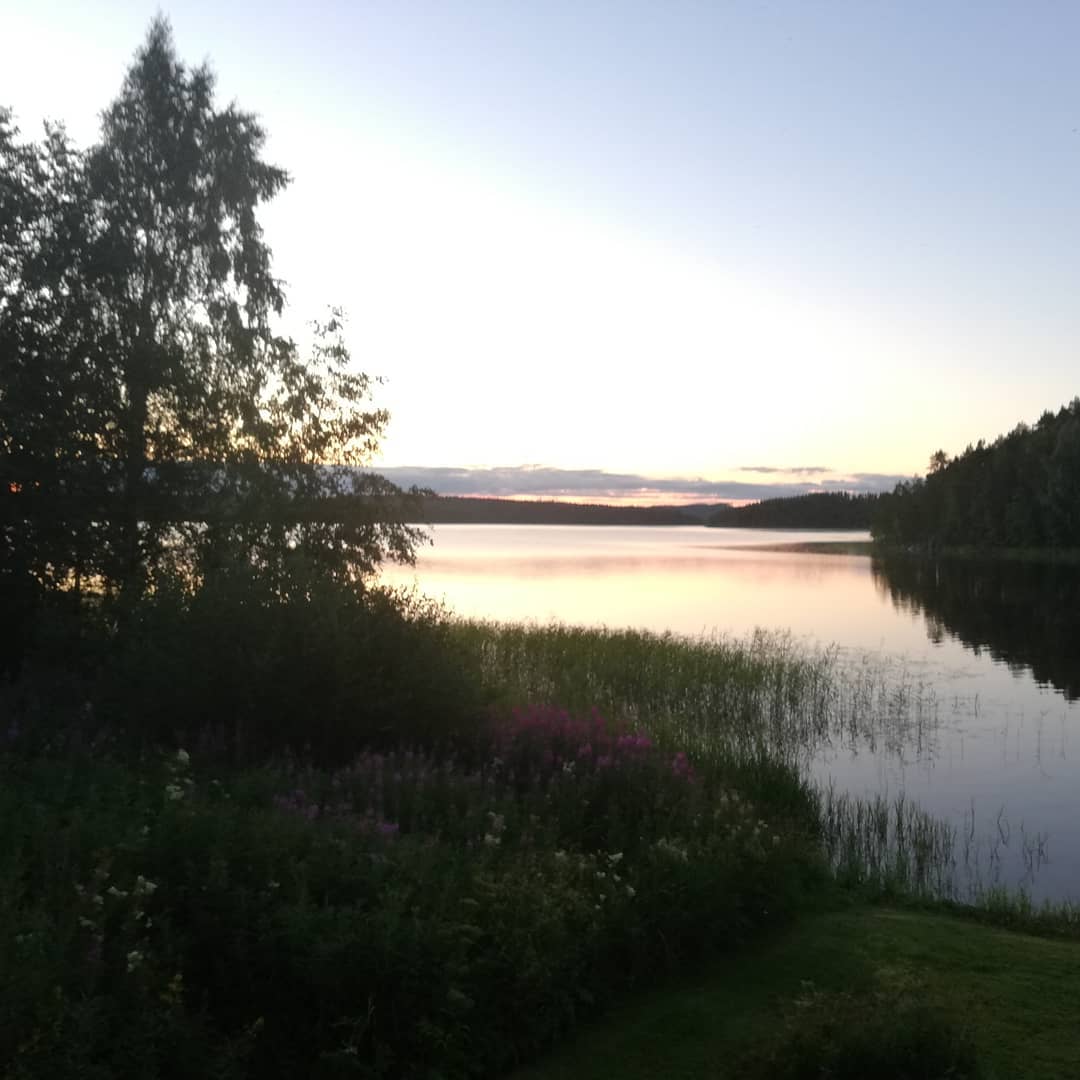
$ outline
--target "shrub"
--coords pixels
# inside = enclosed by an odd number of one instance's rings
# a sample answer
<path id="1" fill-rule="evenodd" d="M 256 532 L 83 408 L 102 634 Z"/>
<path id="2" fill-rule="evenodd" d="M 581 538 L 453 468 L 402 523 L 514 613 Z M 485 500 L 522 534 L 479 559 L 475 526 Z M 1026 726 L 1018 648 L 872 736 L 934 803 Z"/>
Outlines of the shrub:
<path id="1" fill-rule="evenodd" d="M 22 825 L 0 838 L 0 915 L 12 932 L 0 939 L 0 1071 L 16 1076 L 77 1075 L 458 1077 L 494 1075 L 535 1054 L 627 986 L 734 946 L 785 911 L 766 896 L 794 896 L 813 883 L 818 864 L 800 827 L 745 799 L 712 765 L 700 767 L 597 713 L 573 716 L 556 709 L 526 709 L 488 722 L 463 756 L 425 746 L 367 749 L 347 767 L 330 770 L 294 761 L 215 777 L 197 754 L 149 757 L 138 770 L 84 757 L 50 762 L 1 757 L 0 813 Z"/>
<path id="2" fill-rule="evenodd" d="M 324 764 L 345 761 L 365 747 L 395 745 L 401 741 L 446 741 L 468 730 L 481 708 L 480 696 L 453 641 L 444 610 L 405 593 L 347 587 L 323 579 L 280 591 L 255 574 L 227 576 L 193 592 L 165 589 L 137 601 L 119 622 L 94 616 L 100 605 L 86 607 L 74 629 L 44 640 L 18 690 L 22 727 L 41 744 L 47 735 L 53 745 L 92 741 L 106 731 L 136 751 L 159 747 L 200 746 L 246 764 L 285 754 L 307 756 Z"/>
<path id="3" fill-rule="evenodd" d="M 859 1000 L 847 994 L 827 994 L 814 991 L 798 1001 L 795 1012 L 789 1017 L 782 1038 L 768 1050 L 745 1057 L 736 1072 L 748 1080 L 863 1080 L 869 1076 L 879 1080 L 979 1080 L 986 1075 L 970 1037 L 948 1017 L 928 1005 L 876 994 Z"/>

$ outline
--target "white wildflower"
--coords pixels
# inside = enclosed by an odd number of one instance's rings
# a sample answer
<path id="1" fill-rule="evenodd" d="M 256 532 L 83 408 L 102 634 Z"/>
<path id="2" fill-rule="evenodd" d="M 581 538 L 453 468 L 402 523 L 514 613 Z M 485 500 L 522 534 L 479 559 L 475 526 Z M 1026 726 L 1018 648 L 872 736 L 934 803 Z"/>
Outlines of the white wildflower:
<path id="1" fill-rule="evenodd" d="M 157 888 L 157 884 L 147 879 L 141 874 L 136 877 L 133 891 L 136 896 L 148 896 L 153 894 Z"/>

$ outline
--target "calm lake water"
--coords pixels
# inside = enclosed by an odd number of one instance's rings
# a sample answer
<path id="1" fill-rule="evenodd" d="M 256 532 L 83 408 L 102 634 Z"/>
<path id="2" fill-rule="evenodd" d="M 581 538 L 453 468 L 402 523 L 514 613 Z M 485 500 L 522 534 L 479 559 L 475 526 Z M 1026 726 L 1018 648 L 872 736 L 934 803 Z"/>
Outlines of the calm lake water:
<path id="1" fill-rule="evenodd" d="M 815 779 L 856 795 L 906 795 L 971 837 L 981 883 L 1026 887 L 1034 898 L 1080 899 L 1080 569 L 1000 564 L 885 562 L 865 556 L 819 555 L 768 550 L 770 545 L 868 537 L 849 533 L 647 527 L 472 526 L 437 526 L 414 571 L 396 569 L 385 576 L 393 583 L 412 583 L 464 616 L 629 627 L 694 635 L 745 635 L 757 628 L 788 630 L 808 648 L 838 646 L 841 665 L 872 670 L 919 706 L 919 737 L 894 745 L 851 743 L 821 747 L 810 767 Z"/>

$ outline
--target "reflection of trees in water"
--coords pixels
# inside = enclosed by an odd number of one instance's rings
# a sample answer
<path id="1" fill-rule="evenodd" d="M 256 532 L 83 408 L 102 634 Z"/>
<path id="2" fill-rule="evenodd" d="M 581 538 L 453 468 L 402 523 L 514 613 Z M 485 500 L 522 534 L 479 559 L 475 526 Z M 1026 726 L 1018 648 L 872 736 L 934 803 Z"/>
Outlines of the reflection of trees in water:
<path id="1" fill-rule="evenodd" d="M 1080 699 L 1080 566 L 960 560 L 927 560 L 875 557 L 871 565 L 876 587 L 889 597 L 897 610 L 925 614 L 928 636 L 935 644 L 952 636 L 978 652 L 984 649 L 1014 672 L 1030 671 L 1039 682 L 1053 685 L 1071 701 Z"/>

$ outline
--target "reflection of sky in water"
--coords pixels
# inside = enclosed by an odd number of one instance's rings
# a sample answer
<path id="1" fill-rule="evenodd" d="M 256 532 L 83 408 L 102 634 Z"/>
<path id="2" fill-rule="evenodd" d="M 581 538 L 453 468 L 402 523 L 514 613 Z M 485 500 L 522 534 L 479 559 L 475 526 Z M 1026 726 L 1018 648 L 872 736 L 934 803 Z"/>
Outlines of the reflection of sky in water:
<path id="1" fill-rule="evenodd" d="M 462 615 L 499 619 L 634 627 L 691 634 L 747 634 L 757 627 L 788 630 L 808 643 L 841 646 L 840 662 L 863 663 L 866 653 L 902 659 L 889 665 L 890 676 L 931 702 L 932 724 L 923 724 L 921 749 L 913 740 L 901 751 L 832 748 L 818 757 L 813 775 L 853 794 L 906 794 L 927 809 L 962 826 L 975 808 L 975 840 L 988 878 L 994 839 L 1006 834 L 1008 845 L 998 842 L 1000 882 L 1014 885 L 1024 881 L 1023 836 L 1046 835 L 1049 859 L 1032 882 L 1033 896 L 1080 896 L 1080 758 L 1070 736 L 1080 720 L 1080 707 L 1052 688 L 1039 686 L 1027 672 L 972 650 L 947 634 L 937 644 L 928 639 L 925 615 L 895 604 L 873 579 L 867 557 L 747 550 L 745 545 L 850 539 L 851 534 L 662 528 L 461 525 L 437 527 L 434 546 L 422 550 L 416 569 L 391 568 L 384 577 L 392 584 L 413 584 Z"/>

